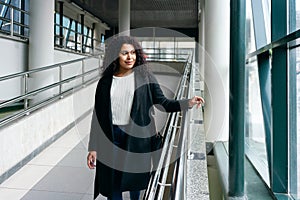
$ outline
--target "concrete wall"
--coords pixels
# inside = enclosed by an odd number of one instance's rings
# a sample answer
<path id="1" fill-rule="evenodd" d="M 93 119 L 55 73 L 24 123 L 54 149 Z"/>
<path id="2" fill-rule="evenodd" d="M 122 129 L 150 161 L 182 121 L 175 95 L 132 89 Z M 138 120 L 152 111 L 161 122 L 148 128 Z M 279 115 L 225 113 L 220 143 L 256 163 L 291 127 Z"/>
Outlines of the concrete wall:
<path id="1" fill-rule="evenodd" d="M 94 100 L 94 94 L 96 86 L 96 82 L 62 99 L 30 114 L 13 123 L 3 127 L 0 130 L 0 155 L 4 155 L 0 157 L 0 181 L 4 179 L 7 174 L 12 173 L 8 171 L 12 171 L 23 163 L 25 158 L 31 155 L 38 149 L 43 147 L 47 141 L 52 140 L 58 134 L 68 126 L 72 125 L 73 122 L 89 110 L 93 108 Z"/>

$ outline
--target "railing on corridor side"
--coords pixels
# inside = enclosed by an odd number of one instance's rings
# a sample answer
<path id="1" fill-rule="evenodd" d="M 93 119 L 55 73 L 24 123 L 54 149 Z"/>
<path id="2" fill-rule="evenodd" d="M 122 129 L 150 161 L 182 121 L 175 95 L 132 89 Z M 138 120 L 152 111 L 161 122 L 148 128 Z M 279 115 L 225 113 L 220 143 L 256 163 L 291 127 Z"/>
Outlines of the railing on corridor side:
<path id="1" fill-rule="evenodd" d="M 60 63 L 40 68 L 34 69 L 24 72 L 17 73 L 1 77 L 0 78 L 0 83 L 1 83 L 15 79 L 22 79 L 23 84 L 21 89 L 23 92 L 23 94 L 4 101 L 0 103 L 0 109 L 5 107 L 10 106 L 18 102 L 22 102 L 24 106 L 23 109 L 21 109 L 0 119 L 0 127 L 13 121 L 23 116 L 27 115 L 36 110 L 42 107 L 47 105 L 56 100 L 62 98 L 70 93 L 98 80 L 100 76 L 101 68 L 100 69 L 101 55 L 91 56 Z M 28 84 L 29 86 L 29 80 L 32 75 L 41 72 L 55 73 L 53 71 L 54 69 L 58 77 L 57 82 L 53 82 L 48 85 L 29 91 Z M 39 100 L 39 102 L 34 104 L 29 103 L 30 98 L 32 98 L 37 95 L 43 92 L 51 90 L 57 88 L 51 95 L 51 97 L 45 97 Z M 71 65 L 73 66 L 75 64 L 81 69 L 74 75 L 64 76 L 65 69 Z M 85 63 L 90 61 L 92 59 L 96 59 L 97 65 L 92 68 L 90 66 L 86 66 Z M 72 82 L 71 86 L 63 87 Z"/>
<path id="2" fill-rule="evenodd" d="M 185 186 L 184 179 L 184 174 L 186 163 L 187 136 L 187 132 L 184 126 L 186 118 L 186 112 L 177 112 L 169 114 L 165 128 L 163 132 L 164 138 L 164 143 L 163 147 L 161 151 L 161 157 L 158 166 L 158 168 L 155 173 L 152 177 L 149 185 L 143 197 L 148 200 L 175 199 L 184 199 L 184 195 L 183 191 Z M 192 58 L 189 56 L 185 65 L 185 69 L 179 85 L 175 97 L 177 99 L 188 98 L 189 84 L 188 85 L 192 63 L 191 65 Z M 173 160 L 175 155 L 176 159 Z"/>

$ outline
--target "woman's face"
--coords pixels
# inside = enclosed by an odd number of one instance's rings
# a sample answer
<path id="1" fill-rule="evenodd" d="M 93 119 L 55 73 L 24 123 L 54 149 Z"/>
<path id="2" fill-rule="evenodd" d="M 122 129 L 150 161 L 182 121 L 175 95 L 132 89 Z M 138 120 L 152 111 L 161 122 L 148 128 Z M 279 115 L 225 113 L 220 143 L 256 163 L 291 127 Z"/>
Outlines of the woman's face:
<path id="1" fill-rule="evenodd" d="M 123 44 L 119 53 L 119 57 L 120 71 L 127 71 L 132 69 L 136 61 L 136 54 L 134 46 L 130 44 Z"/>

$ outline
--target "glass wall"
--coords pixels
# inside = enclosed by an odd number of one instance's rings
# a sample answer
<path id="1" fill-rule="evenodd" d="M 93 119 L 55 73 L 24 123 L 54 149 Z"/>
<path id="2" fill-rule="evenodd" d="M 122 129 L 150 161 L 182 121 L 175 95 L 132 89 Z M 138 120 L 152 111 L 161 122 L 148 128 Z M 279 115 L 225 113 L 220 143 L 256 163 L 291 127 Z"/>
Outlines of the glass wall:
<path id="1" fill-rule="evenodd" d="M 29 15 L 28 11 L 29 7 L 29 0 L 0 0 L 0 33 L 8 35 L 14 37 L 18 37 L 22 39 L 28 39 L 29 35 Z"/>
<path id="2" fill-rule="evenodd" d="M 63 17 L 62 24 L 60 24 L 60 15 L 59 13 L 55 13 L 55 46 L 58 47 L 63 48 L 82 53 L 92 53 L 93 47 L 92 45 L 93 41 L 92 35 L 93 31 L 93 29 L 86 26 L 83 26 L 83 32 L 82 29 L 82 24 L 77 21 L 69 18 L 65 16 L 61 16 Z"/>
<path id="3" fill-rule="evenodd" d="M 249 77 L 246 81 L 247 86 L 246 101 L 246 120 L 245 149 L 246 155 L 250 161 L 254 166 L 267 185 L 270 185 L 269 168 L 266 144 L 266 134 L 263 115 L 262 108 L 262 99 L 260 87 L 259 70 L 259 65 L 258 60 L 256 56 L 247 59 L 246 66 L 246 77 Z M 247 12 L 246 17 L 246 45 L 247 43 L 246 53 L 248 54 L 255 51 L 259 47 L 263 45 L 267 44 L 270 39 L 270 25 L 269 18 L 270 20 L 269 9 L 269 1 L 263 1 L 258 5 L 252 5 L 255 2 L 247 1 L 246 8 Z M 256 13 L 256 19 L 254 16 L 255 14 L 253 8 L 261 8 L 261 13 Z M 254 21 L 261 20 L 261 24 L 254 26 Z M 263 35 L 256 37 L 258 33 Z M 261 16 L 260 20 L 257 16 Z M 260 30 L 255 30 L 255 27 L 258 29 Z M 263 26 L 263 31 L 261 30 Z"/>
<path id="4" fill-rule="evenodd" d="M 247 21 L 246 25 L 247 41 L 247 58 L 246 62 L 247 84 L 248 85 L 246 110 L 247 110 L 246 154 L 250 161 L 278 200 L 280 198 L 289 196 L 295 199 L 300 199 L 300 161 L 299 157 L 300 149 L 300 53 L 300 0 L 267 0 L 261 1 L 247 0 Z M 277 102 L 279 98 L 281 102 Z"/>
<path id="5" fill-rule="evenodd" d="M 299 151 L 300 153 L 300 49 L 299 47 L 295 50 L 297 50 L 297 57 L 296 72 L 296 76 L 297 100 L 297 124 L 297 134 L 295 135 L 299 136 L 297 138 L 297 148 L 296 152 L 297 157 L 296 158 L 297 166 L 300 166 Z M 297 182 L 293 184 L 297 185 L 297 197 L 300 198 L 300 173 L 299 169 L 300 167 L 297 167 Z"/>

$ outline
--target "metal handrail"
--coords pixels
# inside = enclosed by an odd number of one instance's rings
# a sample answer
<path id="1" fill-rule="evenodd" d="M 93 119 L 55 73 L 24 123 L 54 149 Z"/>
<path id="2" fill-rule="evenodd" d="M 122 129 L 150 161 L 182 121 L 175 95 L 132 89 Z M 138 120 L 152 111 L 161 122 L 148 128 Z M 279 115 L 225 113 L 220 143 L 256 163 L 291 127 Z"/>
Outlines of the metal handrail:
<path id="1" fill-rule="evenodd" d="M 61 66 L 70 64 L 85 60 L 87 60 L 91 58 L 97 58 L 98 56 L 98 55 L 96 56 L 91 56 L 83 58 L 76 59 L 51 65 L 43 67 L 33 69 L 23 72 L 21 72 L 5 76 L 1 77 L 0 76 L 0 81 L 6 80 L 19 77 L 28 74 L 28 77 L 30 73 L 31 74 L 39 72 L 56 68 L 59 68 Z"/>
<path id="2" fill-rule="evenodd" d="M 170 187 L 177 185 L 175 182 L 170 183 L 166 183 L 167 177 L 169 172 L 169 168 L 163 166 L 169 166 L 170 164 L 171 156 L 173 152 L 174 145 L 177 130 L 177 126 L 180 122 L 181 117 L 179 112 L 171 113 L 167 121 L 167 131 L 165 128 L 164 132 L 165 142 L 162 149 L 161 156 L 158 164 L 158 168 L 155 173 L 152 177 L 144 196 L 148 200 L 159 199 L 163 199 L 165 187 L 171 186 Z M 189 63 L 191 58 L 189 57 L 187 62 L 186 62 L 184 74 L 181 79 L 181 81 L 178 87 L 176 95 L 176 99 L 186 98 L 185 94 L 188 89 L 188 85 L 187 82 L 189 77 L 190 71 L 190 65 Z M 181 126 L 180 130 L 182 135 L 183 130 Z M 179 186 L 183 185 L 180 182 Z M 172 197 L 176 194 L 171 194 Z M 178 176 L 176 173 L 174 176 Z M 182 167 L 182 163 L 181 165 L 180 167 Z"/>
<path id="3" fill-rule="evenodd" d="M 193 50 L 190 48 L 143 48 L 147 56 L 147 60 L 152 61 L 185 61 L 189 59 L 190 52 Z"/>
<path id="4" fill-rule="evenodd" d="M 101 55 L 94 55 L 96 56 L 91 56 L 64 62 L 35 69 L 24 72 L 17 73 L 1 77 L 0 78 L 0 82 L 17 78 L 24 78 L 24 94 L 18 96 L 7 100 L 0 103 L 0 108 L 2 108 L 23 100 L 24 102 L 24 109 L 16 112 L 1 119 L 0 120 L 0 127 L 13 121 L 25 115 L 27 115 L 31 112 L 44 106 L 58 99 L 59 99 L 75 90 L 81 88 L 98 80 L 100 76 L 100 65 Z M 45 72 L 45 71 L 54 69 L 57 68 L 59 73 L 59 81 L 47 85 L 31 91 L 28 91 L 28 78 L 33 74 L 39 72 Z M 41 92 L 48 91 L 59 86 L 59 92 L 52 97 L 43 99 L 35 105 L 28 105 L 28 97 L 34 96 L 41 93 Z M 64 79 L 62 78 L 63 68 L 69 64 L 73 64 L 76 63 L 80 63 L 81 67 L 81 73 Z M 89 70 L 85 70 L 84 61 L 96 58 L 99 64 L 94 68 Z M 81 82 L 74 86 L 69 89 L 62 91 L 62 85 L 81 78 Z M 95 76 L 90 77 L 87 79 L 84 78 L 96 72 Z"/>

